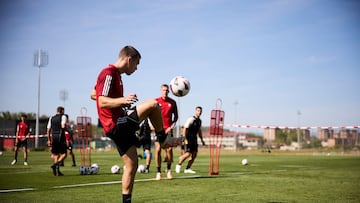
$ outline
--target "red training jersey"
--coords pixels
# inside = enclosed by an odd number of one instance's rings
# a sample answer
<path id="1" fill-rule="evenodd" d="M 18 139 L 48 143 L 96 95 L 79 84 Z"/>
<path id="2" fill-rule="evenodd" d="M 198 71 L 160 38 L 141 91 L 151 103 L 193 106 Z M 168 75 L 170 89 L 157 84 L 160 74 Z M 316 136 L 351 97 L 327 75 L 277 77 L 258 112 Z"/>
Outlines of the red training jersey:
<path id="1" fill-rule="evenodd" d="M 122 107 L 112 108 L 99 108 L 98 96 L 104 96 L 114 98 L 123 97 L 123 86 L 121 76 L 120 74 L 114 65 L 111 64 L 106 67 L 99 73 L 95 87 L 96 93 L 96 103 L 99 119 L 103 127 L 104 132 L 107 133 L 111 131 L 114 127 L 116 125 L 117 119 L 121 116 L 125 114 L 125 112 Z"/>
<path id="2" fill-rule="evenodd" d="M 18 123 L 17 127 L 18 137 L 21 140 L 25 140 L 27 135 L 28 135 L 29 131 L 29 125 L 25 122 L 20 121 L 22 122 Z"/>
<path id="3" fill-rule="evenodd" d="M 67 131 L 65 131 L 65 137 L 67 142 L 73 142 L 73 136 Z"/>
<path id="4" fill-rule="evenodd" d="M 170 127 L 171 127 L 173 123 L 177 121 L 178 115 L 177 106 L 175 100 L 172 99 L 168 97 L 165 99 L 164 99 L 161 97 L 160 97 L 156 99 L 158 102 L 160 107 L 161 107 L 163 122 L 164 122 L 164 126 L 163 126 L 165 130 Z M 172 117 L 174 114 L 174 120 L 173 117 Z"/>

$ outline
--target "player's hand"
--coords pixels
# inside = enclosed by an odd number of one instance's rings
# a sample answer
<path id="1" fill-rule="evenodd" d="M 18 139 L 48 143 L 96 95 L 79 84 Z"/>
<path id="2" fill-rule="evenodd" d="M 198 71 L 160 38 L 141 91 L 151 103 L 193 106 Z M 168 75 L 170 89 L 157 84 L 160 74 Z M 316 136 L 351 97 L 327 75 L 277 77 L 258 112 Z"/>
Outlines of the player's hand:
<path id="1" fill-rule="evenodd" d="M 47 146 L 49 147 L 53 146 L 52 145 L 51 141 L 47 141 Z"/>
<path id="2" fill-rule="evenodd" d="M 165 132 L 167 134 L 169 134 L 171 132 L 172 128 L 170 127 L 166 129 Z"/>
<path id="3" fill-rule="evenodd" d="M 125 104 L 127 105 L 131 105 L 137 102 L 138 100 L 137 95 L 134 93 L 132 93 L 128 95 L 125 97 Z"/>
<path id="4" fill-rule="evenodd" d="M 205 146 L 206 145 L 204 141 L 202 141 L 203 146 Z"/>

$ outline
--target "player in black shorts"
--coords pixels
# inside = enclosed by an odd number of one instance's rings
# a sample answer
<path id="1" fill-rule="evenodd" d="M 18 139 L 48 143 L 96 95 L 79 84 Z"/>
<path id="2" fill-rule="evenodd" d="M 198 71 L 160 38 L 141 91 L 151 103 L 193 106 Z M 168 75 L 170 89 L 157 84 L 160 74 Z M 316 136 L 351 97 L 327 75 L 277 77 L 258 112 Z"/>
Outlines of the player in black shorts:
<path id="1" fill-rule="evenodd" d="M 168 139 L 163 126 L 163 121 L 159 104 L 155 99 L 150 99 L 137 104 L 138 99 L 137 94 L 133 93 L 124 96 L 124 88 L 122 80 L 122 75 L 131 75 L 136 71 L 141 59 L 140 53 L 132 46 L 127 45 L 121 49 L 115 63 L 110 64 L 102 69 L 98 75 L 94 89 L 91 91 L 90 98 L 96 101 L 96 106 L 99 118 L 105 134 L 114 141 L 124 165 L 127 167 L 122 176 L 122 201 L 125 203 L 131 203 L 132 195 L 138 163 L 137 145 L 139 141 L 134 133 L 139 129 L 139 125 L 144 119 L 149 118 L 154 128 L 156 135 L 163 141 L 159 144 L 163 147 L 174 147 L 180 144 L 181 140 Z"/>
<path id="2" fill-rule="evenodd" d="M 140 137 L 140 147 L 142 144 L 144 152 L 144 156 L 146 157 L 146 166 L 145 173 L 149 173 L 150 170 L 149 170 L 151 162 L 151 131 L 153 130 L 150 124 L 148 119 L 145 119 L 140 126 L 139 139 Z"/>
<path id="3" fill-rule="evenodd" d="M 67 150 L 65 134 L 66 126 L 66 122 L 67 118 L 64 114 L 64 107 L 59 106 L 57 109 L 57 114 L 49 118 L 49 119 L 47 127 L 48 141 L 48 146 L 51 146 L 51 153 L 56 156 L 54 156 L 54 164 L 51 165 L 51 167 L 55 176 L 63 176 L 63 173 L 60 172 L 59 164 L 67 157 Z"/>
<path id="4" fill-rule="evenodd" d="M 200 117 L 202 113 L 202 107 L 198 106 L 195 109 L 195 114 L 194 116 L 189 118 L 186 122 L 183 129 L 183 134 L 185 137 L 184 149 L 184 153 L 179 159 L 179 161 L 175 168 L 176 173 L 180 173 L 182 163 L 188 158 L 191 156 L 191 159 L 189 159 L 186 169 L 185 168 L 184 173 L 197 173 L 191 169 L 191 167 L 194 162 L 198 151 L 197 134 L 201 140 L 202 144 L 205 145 L 205 143 L 203 140 L 201 128 L 201 122 L 202 124 Z"/>

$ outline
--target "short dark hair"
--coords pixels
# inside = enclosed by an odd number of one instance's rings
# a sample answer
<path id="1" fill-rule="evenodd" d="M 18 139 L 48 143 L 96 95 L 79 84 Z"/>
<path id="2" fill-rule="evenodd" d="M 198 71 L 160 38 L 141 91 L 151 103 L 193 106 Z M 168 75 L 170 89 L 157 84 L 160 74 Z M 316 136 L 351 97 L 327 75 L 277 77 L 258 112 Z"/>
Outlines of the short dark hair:
<path id="1" fill-rule="evenodd" d="M 57 112 L 60 113 L 64 113 L 64 107 L 60 106 L 57 107 Z"/>
<path id="2" fill-rule="evenodd" d="M 133 58 L 133 57 L 136 58 L 141 59 L 141 55 L 139 51 L 135 48 L 132 46 L 128 45 L 124 47 L 120 50 L 119 57 L 119 58 L 123 56 L 129 56 Z"/>
<path id="3" fill-rule="evenodd" d="M 195 110 L 196 109 L 200 108 L 198 109 L 202 110 L 202 107 L 200 106 L 196 106 Z"/>

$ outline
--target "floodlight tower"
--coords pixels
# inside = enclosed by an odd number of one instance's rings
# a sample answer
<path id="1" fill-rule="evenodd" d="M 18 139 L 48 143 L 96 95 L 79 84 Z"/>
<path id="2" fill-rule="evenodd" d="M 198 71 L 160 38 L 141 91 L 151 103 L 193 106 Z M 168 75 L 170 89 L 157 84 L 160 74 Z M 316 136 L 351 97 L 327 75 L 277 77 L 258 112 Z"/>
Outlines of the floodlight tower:
<path id="1" fill-rule="evenodd" d="M 68 91 L 64 89 L 65 90 L 61 90 L 59 95 L 61 100 L 63 101 L 63 105 L 65 109 L 65 103 L 68 98 Z"/>
<path id="2" fill-rule="evenodd" d="M 237 125 L 238 125 L 237 116 L 237 107 L 239 103 L 238 100 L 235 100 L 234 105 L 234 109 L 235 107 L 234 111 L 235 115 L 234 116 L 234 124 Z M 237 127 L 235 127 L 235 131 L 237 131 Z"/>
<path id="3" fill-rule="evenodd" d="M 300 135 L 301 133 L 300 128 L 301 130 L 300 123 L 300 117 L 302 113 L 301 113 L 299 109 L 297 112 L 298 120 L 297 124 L 298 122 L 297 135 L 298 148 L 300 151 L 301 147 L 301 135 Z"/>
<path id="4" fill-rule="evenodd" d="M 38 49 L 34 54 L 34 66 L 37 67 L 38 67 L 38 79 L 37 98 L 37 105 L 36 122 L 35 141 L 35 148 L 38 148 L 38 144 L 39 142 L 38 138 L 39 134 L 39 121 L 40 103 L 40 69 L 41 67 L 45 67 L 48 63 L 48 53 L 40 49 Z"/>

